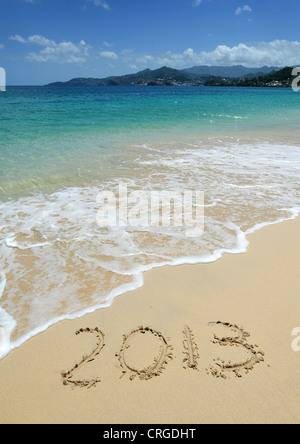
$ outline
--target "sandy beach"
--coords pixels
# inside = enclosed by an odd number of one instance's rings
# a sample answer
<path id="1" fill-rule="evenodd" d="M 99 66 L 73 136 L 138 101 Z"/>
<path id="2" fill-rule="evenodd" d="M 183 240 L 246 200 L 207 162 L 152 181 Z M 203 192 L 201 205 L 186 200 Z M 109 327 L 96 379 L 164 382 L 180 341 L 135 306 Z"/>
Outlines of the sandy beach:
<path id="1" fill-rule="evenodd" d="M 152 424 L 251 423 L 300 423 L 299 385 L 300 355 L 292 350 L 292 330 L 300 324 L 299 296 L 300 292 L 299 268 L 300 258 L 300 218 L 267 227 L 249 236 L 250 245 L 246 254 L 227 255 L 217 262 L 205 265 L 169 267 L 154 270 L 144 275 L 145 282 L 142 288 L 115 300 L 112 306 L 76 320 L 61 322 L 12 352 L 0 362 L 0 423 L 90 423 L 117 424 L 148 423 Z"/>
<path id="2" fill-rule="evenodd" d="M 98 424 L 96 439 L 201 439 L 200 426 L 206 424 L 300 424 L 300 180 L 300 43 L 296 0 L 240 4 L 235 1 L 183 0 L 141 2 L 116 0 L 3 0 L 0 32 L 0 424 Z"/>

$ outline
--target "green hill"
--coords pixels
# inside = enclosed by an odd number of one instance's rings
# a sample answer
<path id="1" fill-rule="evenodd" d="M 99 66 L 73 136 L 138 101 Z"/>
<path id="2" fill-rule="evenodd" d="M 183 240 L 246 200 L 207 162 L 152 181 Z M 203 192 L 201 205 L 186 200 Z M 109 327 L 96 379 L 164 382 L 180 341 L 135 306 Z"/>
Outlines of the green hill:
<path id="1" fill-rule="evenodd" d="M 231 69 L 224 67 L 211 67 L 211 71 L 207 66 L 205 73 L 202 69 L 202 75 L 196 75 L 195 71 L 200 72 L 203 67 L 195 67 L 190 70 L 178 70 L 164 66 L 164 67 L 154 70 L 147 69 L 134 74 L 119 76 L 113 76 L 101 79 L 93 78 L 75 78 L 67 82 L 59 82 L 53 83 L 47 86 L 111 86 L 134 85 L 145 85 L 150 86 L 154 85 L 165 86 L 178 86 L 182 85 L 193 86 L 205 85 L 206 86 L 269 87 L 290 87 L 293 79 L 291 66 L 266 74 L 262 73 L 267 70 L 272 70 L 272 68 L 259 68 L 253 72 L 245 75 L 245 70 L 251 71 L 251 69 L 238 66 Z M 231 73 L 231 76 L 222 75 L 216 76 L 208 73 L 213 72 Z M 238 78 L 234 77 L 237 73 L 244 75 Z"/>
<path id="2" fill-rule="evenodd" d="M 249 87 L 290 87 L 293 79 L 292 73 L 293 67 L 286 67 L 270 74 L 257 77 L 250 77 L 239 79 L 212 77 L 206 80 L 204 83 L 205 86 L 226 86 Z"/>
<path id="3" fill-rule="evenodd" d="M 190 75 L 182 71 L 166 67 L 155 70 L 147 69 L 138 73 L 121 76 L 113 76 L 102 79 L 86 78 L 76 78 L 66 82 L 59 82 L 53 83 L 47 86 L 58 86 L 62 85 L 67 86 L 84 86 L 82 85 L 92 86 L 136 85 L 166 85 L 179 82 L 180 83 L 190 82 L 194 80 Z"/>
<path id="4" fill-rule="evenodd" d="M 260 68 L 248 68 L 241 65 L 236 65 L 234 66 L 224 67 L 218 66 L 195 66 L 191 68 L 183 70 L 186 73 L 198 78 L 210 77 L 235 78 L 257 77 L 261 75 L 266 75 L 275 71 L 279 69 L 278 67 L 269 67 L 265 66 Z"/>

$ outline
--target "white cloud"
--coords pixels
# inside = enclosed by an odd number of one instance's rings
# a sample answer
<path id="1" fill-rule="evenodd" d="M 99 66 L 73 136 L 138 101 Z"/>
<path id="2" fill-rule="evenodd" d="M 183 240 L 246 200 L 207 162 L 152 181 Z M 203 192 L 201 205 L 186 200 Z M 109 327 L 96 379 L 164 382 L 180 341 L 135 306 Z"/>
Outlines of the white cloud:
<path id="1" fill-rule="evenodd" d="M 108 47 L 112 47 L 115 45 L 106 41 L 104 41 L 103 44 L 103 46 Z"/>
<path id="2" fill-rule="evenodd" d="M 88 1 L 93 2 L 96 7 L 100 7 L 99 6 L 107 10 L 110 10 L 110 6 L 108 4 L 106 0 L 85 0 Z"/>
<path id="3" fill-rule="evenodd" d="M 185 50 L 183 54 L 188 57 L 193 58 L 194 58 L 195 54 L 194 50 L 191 48 L 187 48 L 189 49 Z"/>
<path id="4" fill-rule="evenodd" d="M 174 53 L 169 51 L 160 56 L 142 55 L 132 54 L 128 63 L 137 65 L 141 68 L 149 67 L 154 68 L 165 65 L 177 68 L 184 68 L 193 65 L 208 65 L 231 66 L 240 64 L 248 67 L 273 66 L 298 66 L 300 58 L 300 42 L 296 41 L 279 40 L 275 40 L 270 42 L 261 42 L 254 45 L 249 45 L 241 43 L 235 46 L 231 47 L 224 45 L 220 45 L 212 51 L 205 51 L 197 52 L 190 47 L 181 53 Z"/>
<path id="5" fill-rule="evenodd" d="M 134 53 L 134 50 L 130 48 L 126 48 L 122 50 L 122 55 L 130 55 Z"/>
<path id="6" fill-rule="evenodd" d="M 136 59 L 136 63 L 140 65 L 147 66 L 147 68 L 149 64 L 160 65 L 159 58 L 157 58 L 151 55 L 147 54 L 145 55 L 140 56 Z M 164 64 L 162 63 L 161 63 L 162 65 Z"/>
<path id="7" fill-rule="evenodd" d="M 4 49 L 4 44 L 0 44 L 0 49 Z"/>
<path id="8" fill-rule="evenodd" d="M 30 43 L 35 44 L 40 46 L 51 47 L 55 48 L 57 45 L 54 40 L 50 40 L 40 35 L 34 35 L 29 37 L 28 36 L 27 43 Z"/>
<path id="9" fill-rule="evenodd" d="M 266 65 L 273 66 L 279 66 L 299 64 L 300 56 L 300 42 L 292 42 L 284 40 L 276 40 L 269 42 L 261 42 L 253 46 L 244 44 L 240 44 L 231 48 L 227 46 L 223 45 L 218 46 L 213 52 L 200 52 L 195 59 L 206 64 L 231 65 L 240 64 L 251 67 L 257 67 Z"/>
<path id="10" fill-rule="evenodd" d="M 30 52 L 26 57 L 27 61 L 43 62 L 66 63 L 81 63 L 85 62 L 89 55 L 89 47 L 83 39 L 79 44 L 65 41 L 57 43 L 53 40 L 48 39 L 40 35 L 35 35 L 31 36 L 26 39 L 19 35 L 9 37 L 9 39 L 21 43 L 35 45 L 43 47 L 39 52 Z"/>
<path id="11" fill-rule="evenodd" d="M 102 51 L 101 53 L 100 51 L 100 56 L 106 58 L 113 60 L 117 60 L 118 59 L 118 55 L 115 52 L 111 51 Z"/>
<path id="12" fill-rule="evenodd" d="M 94 3 L 95 6 L 98 7 L 100 6 L 101 7 L 107 10 L 110 10 L 110 7 L 106 0 L 86 0 L 86 1 Z M 203 1 L 204 0 L 194 0 L 193 5 L 194 7 L 198 7 Z M 27 0 L 31 2 L 35 0 Z"/>
<path id="13" fill-rule="evenodd" d="M 20 35 L 16 35 L 14 36 L 10 36 L 9 39 L 13 41 L 16 41 L 22 43 L 26 43 L 26 40 L 22 37 Z"/>
<path id="14" fill-rule="evenodd" d="M 242 7 L 238 7 L 235 12 L 235 15 L 240 15 L 244 12 L 252 12 L 252 8 L 248 5 L 246 5 Z"/>

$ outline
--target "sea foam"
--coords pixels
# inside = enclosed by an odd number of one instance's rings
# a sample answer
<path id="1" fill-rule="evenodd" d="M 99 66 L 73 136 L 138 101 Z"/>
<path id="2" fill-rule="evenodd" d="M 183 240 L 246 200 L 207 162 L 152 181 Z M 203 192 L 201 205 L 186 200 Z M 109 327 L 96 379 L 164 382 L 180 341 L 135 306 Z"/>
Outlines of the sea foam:
<path id="1" fill-rule="evenodd" d="M 212 138 L 208 140 L 176 141 L 160 144 L 148 144 L 131 147 L 130 157 L 119 166 L 125 174 L 121 176 L 118 169 L 112 171 L 110 177 L 88 187 L 71 187 L 48 194 L 41 192 L 14 200 L 0 203 L 0 253 L 1 261 L 0 284 L 0 358 L 33 336 L 43 331 L 60 320 L 74 318 L 101 308 L 110 306 L 115 297 L 140 287 L 143 283 L 143 273 L 156 267 L 215 262 L 227 253 L 236 254 L 245 253 L 249 244 L 248 235 L 265 226 L 297 217 L 300 211 L 299 188 L 300 147 L 293 145 L 287 145 L 259 141 L 245 142 L 230 139 L 222 140 Z M 153 191 L 205 191 L 205 232 L 200 238 L 187 239 L 185 227 L 161 226 L 132 226 L 98 227 L 96 215 L 99 208 L 97 197 L 100 191 L 110 191 L 118 197 L 118 188 L 120 181 L 127 182 L 128 191 L 144 190 L 147 194 Z"/>

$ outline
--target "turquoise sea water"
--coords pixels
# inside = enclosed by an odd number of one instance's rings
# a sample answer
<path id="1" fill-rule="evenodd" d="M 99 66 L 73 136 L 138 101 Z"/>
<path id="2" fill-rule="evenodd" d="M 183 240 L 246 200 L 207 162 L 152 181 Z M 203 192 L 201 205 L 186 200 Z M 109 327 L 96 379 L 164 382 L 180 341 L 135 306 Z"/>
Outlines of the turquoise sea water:
<path id="1" fill-rule="evenodd" d="M 110 304 L 115 296 L 142 285 L 144 271 L 159 266 L 216 261 L 225 252 L 240 253 L 247 248 L 247 234 L 262 226 L 296 216 L 299 212 L 300 132 L 300 95 L 288 89 L 269 89 L 182 87 L 12 87 L 0 95 L 0 357 L 58 320 L 76 316 Z M 184 228 L 150 226 L 102 228 L 97 225 L 98 193 L 105 190 L 117 194 L 120 181 L 127 184 L 128 190 L 159 191 L 200 190 L 204 192 L 205 232 L 200 238 L 187 239 Z"/>
<path id="2" fill-rule="evenodd" d="M 19 88 L 8 88 L 7 93 L 0 95 L 0 197 L 9 197 L 15 193 L 46 185 L 57 186 L 83 183 L 78 179 L 83 176 L 83 182 L 88 183 L 89 179 L 97 179 L 101 173 L 103 163 L 107 166 L 118 161 L 128 145 L 143 143 L 156 138 L 157 140 L 180 137 L 184 135 L 201 137 L 227 134 L 233 136 L 237 136 L 246 131 L 272 131 L 283 127 L 287 130 L 298 128 L 299 118 L 299 104 L 300 96 L 287 89 L 200 88 L 128 87 L 69 87 L 63 88 L 21 87 Z"/>

